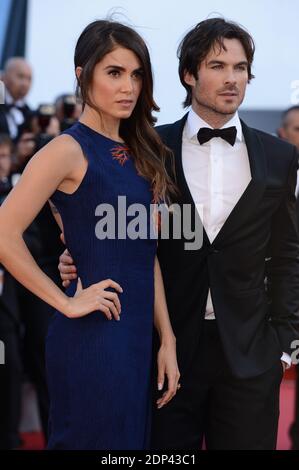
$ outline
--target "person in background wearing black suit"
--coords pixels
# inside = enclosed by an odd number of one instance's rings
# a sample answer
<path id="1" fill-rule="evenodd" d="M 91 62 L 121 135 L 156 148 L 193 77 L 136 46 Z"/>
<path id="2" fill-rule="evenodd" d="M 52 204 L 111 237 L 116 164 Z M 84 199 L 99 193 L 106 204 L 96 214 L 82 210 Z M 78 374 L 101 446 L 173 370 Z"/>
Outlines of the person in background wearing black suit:
<path id="1" fill-rule="evenodd" d="M 37 394 L 39 413 L 43 432 L 46 440 L 48 427 L 48 396 L 45 372 L 45 341 L 48 325 L 53 309 L 19 284 L 3 267 L 0 271 L 0 291 L 1 293 L 1 278 L 3 278 L 2 295 L 0 294 L 0 338 L 6 346 L 6 364 L 0 367 L 0 449 L 10 449 L 18 447 L 20 443 L 18 436 L 18 428 L 20 417 L 21 388 L 24 370 L 35 387 Z M 33 222 L 24 233 L 24 239 L 28 248 L 38 264 L 51 278 L 54 282 L 59 283 L 59 277 L 57 267 L 58 259 L 63 247 L 59 237 L 60 231 L 51 213 L 50 205 L 46 204 Z M 12 172 L 12 141 L 8 135 L 0 134 L 0 206 L 9 193 L 35 151 L 36 141 L 34 135 L 23 130 L 17 145 L 18 159 Z M 21 143 L 24 137 L 30 141 Z"/>
<path id="2" fill-rule="evenodd" d="M 45 340 L 47 333 L 49 321 L 54 311 L 52 307 L 33 294 L 17 281 L 16 287 L 20 314 L 24 331 L 23 338 L 23 359 L 25 371 L 30 381 L 34 384 L 37 394 L 38 408 L 43 432 L 46 442 L 48 435 L 48 423 L 49 401 L 46 379 L 45 360 Z M 60 230 L 53 217 L 48 202 L 43 207 L 30 226 L 31 232 L 34 226 L 36 233 L 36 240 L 38 244 L 38 251 L 32 242 L 25 240 L 28 247 L 35 260 L 40 267 L 55 283 L 59 285 L 59 273 L 57 267 L 59 255 L 63 249 L 63 245 L 60 239 Z M 39 135 L 23 130 L 16 146 L 16 159 L 14 167 L 13 178 L 17 181 L 23 172 L 27 164 L 39 147 L 46 144 L 53 136 L 46 134 Z"/>
<path id="3" fill-rule="evenodd" d="M 243 100 L 247 84 L 253 76 L 251 70 L 254 53 L 254 44 L 250 35 L 238 25 L 220 18 L 212 18 L 197 24 L 185 37 L 179 47 L 179 75 L 188 95 L 183 105 L 192 107 L 186 116 L 175 123 L 158 127 L 158 131 L 164 142 L 174 152 L 176 181 L 181 194 L 177 201 L 182 213 L 184 203 L 193 209 L 193 227 L 199 227 L 196 206 L 202 207 L 203 243 L 199 249 L 186 249 L 187 236 L 159 240 L 158 255 L 163 275 L 169 312 L 177 343 L 178 362 L 181 373 L 181 388 L 167 408 L 153 410 L 152 449 L 200 449 L 204 437 L 207 449 L 274 449 L 276 445 L 279 410 L 279 390 L 285 367 L 291 363 L 292 341 L 298 338 L 299 318 L 299 249 L 294 192 L 296 179 L 297 157 L 294 147 L 266 133 L 250 128 L 238 118 L 238 109 Z M 64 285 L 77 274 L 70 256 L 65 252 L 60 258 L 60 270 Z"/>
<path id="4" fill-rule="evenodd" d="M 277 132 L 279 137 L 283 139 L 296 147 L 299 153 L 299 105 L 294 105 L 283 112 L 282 117 L 282 122 L 280 127 Z M 298 199 L 299 187 L 299 183 L 298 172 L 297 174 L 297 183 L 295 192 L 297 197 L 297 206 L 298 224 L 299 222 L 299 206 Z"/>
<path id="5" fill-rule="evenodd" d="M 16 291 L 16 283 L 13 277 L 5 270 L 3 266 L 0 266 L 0 340 L 5 344 L 5 364 L 0 365 L 0 450 L 17 448 L 20 443 L 18 432 L 18 428 L 20 415 L 22 373 L 22 365 L 20 347 L 20 325 Z M 12 142 L 8 135 L 0 134 L 0 206 L 12 188 L 10 177 Z"/>
<path id="6" fill-rule="evenodd" d="M 5 65 L 2 77 L 5 87 L 5 103 L 0 105 L 0 132 L 7 134 L 15 141 L 19 136 L 25 124 L 30 120 L 32 112 L 26 102 L 26 97 L 29 93 L 32 81 L 32 71 L 30 66 L 26 60 L 20 57 L 13 57 L 8 60 Z"/>
<path id="7" fill-rule="evenodd" d="M 285 140 L 291 144 L 297 147 L 299 152 L 299 105 L 295 105 L 285 110 L 282 116 L 282 121 L 281 126 L 278 131 L 279 137 Z"/>
<path id="8" fill-rule="evenodd" d="M 45 332 L 38 330 L 38 325 L 45 323 L 43 316 L 43 305 L 37 304 L 34 298 L 29 308 L 28 302 L 22 300 L 27 297 L 18 282 L 0 265 L 0 340 L 5 344 L 5 364 L 0 366 L 0 450 L 17 448 L 21 443 L 18 433 L 21 403 L 21 390 L 23 378 L 24 362 L 30 373 L 33 369 L 36 373 L 31 375 L 36 386 L 39 401 L 41 418 L 46 435 L 46 424 L 48 404 L 46 384 L 43 378 L 44 371 L 42 346 Z M 7 134 L 0 134 L 0 206 L 14 186 L 14 176 L 11 171 L 12 165 L 13 142 Z M 33 256 L 39 259 L 42 253 L 41 236 L 37 223 L 33 222 L 23 234 L 25 242 Z M 32 308 L 36 304 L 36 309 Z"/>
<path id="9" fill-rule="evenodd" d="M 296 146 L 299 153 L 299 105 L 296 105 L 289 108 L 283 113 L 281 126 L 278 131 L 278 135 L 283 139 Z M 299 365 L 297 365 L 296 388 L 296 397 L 295 414 L 295 418 L 290 430 L 290 433 L 292 441 L 292 450 L 299 450 Z M 299 182 L 298 173 L 297 174 L 297 184 L 295 193 L 297 198 L 297 207 L 298 227 L 299 225 L 299 209 L 298 186 Z"/>

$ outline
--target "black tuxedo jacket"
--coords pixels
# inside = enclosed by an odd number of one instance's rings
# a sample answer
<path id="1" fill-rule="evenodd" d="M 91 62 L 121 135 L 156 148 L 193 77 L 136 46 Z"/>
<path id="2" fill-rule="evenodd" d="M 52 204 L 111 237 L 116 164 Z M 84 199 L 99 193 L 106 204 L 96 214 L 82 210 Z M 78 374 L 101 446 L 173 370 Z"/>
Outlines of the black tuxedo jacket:
<path id="1" fill-rule="evenodd" d="M 0 133 L 4 133 L 5 134 L 10 135 L 7 119 L 6 114 L 7 116 L 7 109 L 5 104 L 1 104 L 3 105 L 0 105 Z M 22 107 L 22 111 L 24 118 L 24 123 L 19 126 L 18 127 L 18 138 L 24 127 L 29 126 L 31 117 L 32 117 L 32 112 L 28 105 L 24 105 L 23 109 Z"/>
<path id="2" fill-rule="evenodd" d="M 0 296 L 0 340 L 2 339 L 1 336 L 4 331 L 11 331 L 12 326 L 18 330 L 19 326 L 20 319 L 19 308 L 17 298 L 17 284 L 14 278 L 4 269 L 4 277 L 3 290 Z M 0 266 L 2 269 L 4 267 Z"/>
<path id="3" fill-rule="evenodd" d="M 184 250 L 185 239 L 159 240 L 158 255 L 163 276 L 169 312 L 177 341 L 178 361 L 182 376 L 186 371 L 197 350 L 208 294 L 210 288 L 217 323 L 226 356 L 234 375 L 241 378 L 257 376 L 273 366 L 283 352 L 292 353 L 291 342 L 299 337 L 299 251 L 295 191 L 297 164 L 297 155 L 294 147 L 266 133 L 250 128 L 242 122 L 242 128 L 248 152 L 252 179 L 245 191 L 225 222 L 214 241 L 210 243 L 204 230 L 202 247 L 195 251 Z M 157 129 L 164 142 L 174 152 L 176 177 L 180 193 L 176 201 L 179 205 L 190 204 L 196 217 L 198 217 L 184 174 L 182 164 L 182 134 L 187 115 L 182 119 L 172 124 L 160 126 Z"/>

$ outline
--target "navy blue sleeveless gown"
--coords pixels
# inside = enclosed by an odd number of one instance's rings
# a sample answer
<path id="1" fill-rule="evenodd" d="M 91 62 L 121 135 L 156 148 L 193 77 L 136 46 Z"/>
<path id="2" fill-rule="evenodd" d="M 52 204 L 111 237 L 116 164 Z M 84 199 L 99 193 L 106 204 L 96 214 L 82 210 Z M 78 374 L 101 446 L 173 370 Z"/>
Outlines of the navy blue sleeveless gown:
<path id="1" fill-rule="evenodd" d="M 48 449 L 83 449 L 106 450 L 147 449 L 149 440 L 151 400 L 150 393 L 154 289 L 154 264 L 157 242 L 153 237 L 149 237 L 149 216 L 147 220 L 148 237 L 133 239 L 117 235 L 117 222 L 115 239 L 98 239 L 96 225 L 101 219 L 96 209 L 101 204 L 105 203 L 114 208 L 117 220 L 118 208 L 118 196 L 126 197 L 126 206 L 139 203 L 149 209 L 152 199 L 150 183 L 139 175 L 125 145 L 114 141 L 98 133 L 82 123 L 78 122 L 65 132 L 71 136 L 79 143 L 88 162 L 87 171 L 80 185 L 74 193 L 68 194 L 57 190 L 51 198 L 61 215 L 64 226 L 66 244 L 74 260 L 84 288 L 109 278 L 119 283 L 124 290 L 119 296 L 121 304 L 121 321 L 109 320 L 99 310 L 78 319 L 70 319 L 57 311 L 50 324 L 46 344 L 46 358 L 50 405 L 49 436 Z M 73 281 L 67 291 L 67 295 L 74 296 L 77 281 Z"/>

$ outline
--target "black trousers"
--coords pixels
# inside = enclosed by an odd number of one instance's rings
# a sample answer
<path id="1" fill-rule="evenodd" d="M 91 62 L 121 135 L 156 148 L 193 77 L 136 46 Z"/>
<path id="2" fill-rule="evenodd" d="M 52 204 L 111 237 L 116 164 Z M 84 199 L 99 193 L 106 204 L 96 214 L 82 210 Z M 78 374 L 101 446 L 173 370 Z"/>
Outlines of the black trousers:
<path id="1" fill-rule="evenodd" d="M 3 291 L 0 296 L 0 340 L 4 343 L 5 359 L 5 363 L 0 365 L 0 449 L 13 449 L 19 446 L 20 442 L 18 433 L 21 405 L 22 364 L 21 363 L 20 334 L 20 326 L 18 308 L 16 296 L 16 282 L 9 273 L 5 272 L 4 277 L 4 284 Z"/>
<path id="2" fill-rule="evenodd" d="M 4 322 L 3 317 L 0 322 L 0 338 L 3 342 L 5 346 L 5 364 L 0 364 L 0 449 L 4 450 L 17 448 L 20 443 L 18 432 L 19 421 L 20 417 L 21 401 L 22 368 L 21 364 L 20 345 L 18 327 L 7 317 Z M 3 314 L 0 307 L 0 315 Z"/>
<path id="3" fill-rule="evenodd" d="M 4 291 L 0 299 L 0 340 L 5 344 L 5 365 L 0 365 L 0 449 L 12 449 L 18 447 L 20 443 L 18 432 L 21 404 L 21 389 L 23 380 L 24 370 L 36 388 L 39 410 L 44 435 L 47 441 L 49 400 L 46 380 L 45 363 L 45 338 L 47 333 L 48 323 L 53 311 L 53 309 L 19 284 L 7 273 L 5 273 Z M 51 265 L 43 266 L 43 269 L 58 285 L 60 281 L 58 274 L 57 263 Z"/>
<path id="4" fill-rule="evenodd" d="M 46 379 L 45 364 L 45 339 L 49 320 L 52 313 L 52 308 L 47 304 L 35 296 L 29 291 L 19 286 L 18 298 L 22 315 L 23 336 L 22 341 L 22 360 L 25 372 L 30 381 L 34 384 L 36 392 L 39 412 L 43 432 L 47 440 L 48 426 L 48 416 L 49 402 Z"/>
<path id="5" fill-rule="evenodd" d="M 46 377 L 45 356 L 45 341 L 47 333 L 49 321 L 54 312 L 52 307 L 38 298 L 18 283 L 18 298 L 24 332 L 23 337 L 23 348 L 22 352 L 24 368 L 26 373 L 30 380 L 34 385 L 36 390 L 39 412 L 42 428 L 46 441 L 48 436 L 48 428 L 49 400 Z M 42 270 L 58 285 L 61 283 L 58 275 L 58 262 L 55 264 L 50 264 L 42 266 Z"/>
<path id="6" fill-rule="evenodd" d="M 189 449 L 196 450 L 201 449 L 204 438 L 207 449 L 212 450 L 268 450 L 275 449 L 276 445 L 279 413 L 279 393 L 283 372 L 282 364 L 279 360 L 273 367 L 260 376 L 247 379 L 240 379 L 233 377 L 223 351 L 217 328 L 216 320 L 205 320 L 198 350 L 189 371 L 181 381 L 181 388 L 176 395 L 167 405 L 158 410 L 154 405 L 152 428 L 152 449 Z"/>

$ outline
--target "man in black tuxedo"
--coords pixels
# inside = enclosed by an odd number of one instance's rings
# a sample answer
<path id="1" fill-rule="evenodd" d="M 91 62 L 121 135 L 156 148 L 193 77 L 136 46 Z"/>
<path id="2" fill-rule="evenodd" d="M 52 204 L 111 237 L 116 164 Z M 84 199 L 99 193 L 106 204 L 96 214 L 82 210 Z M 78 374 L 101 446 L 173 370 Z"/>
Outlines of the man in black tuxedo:
<path id="1" fill-rule="evenodd" d="M 171 402 L 161 409 L 153 408 L 152 447 L 156 449 L 200 449 L 204 437 L 208 449 L 275 449 L 279 410 L 279 389 L 285 366 L 291 363 L 292 341 L 298 337 L 299 317 L 299 251 L 294 192 L 296 179 L 297 159 L 295 148 L 267 134 L 250 128 L 239 119 L 237 110 L 243 100 L 247 84 L 252 77 L 251 68 L 254 52 L 253 40 L 247 32 L 237 25 L 219 18 L 202 21 L 186 35 L 179 48 L 179 70 L 181 81 L 187 92 L 185 105 L 193 108 L 180 121 L 157 128 L 164 142 L 174 152 L 176 181 L 180 192 L 176 202 L 184 215 L 184 203 L 193 209 L 193 228 L 200 225 L 194 223 L 199 216 L 196 207 L 202 206 L 203 242 L 199 249 L 186 249 L 187 237 L 160 239 L 158 249 L 170 317 L 176 336 L 181 388 Z M 64 281 L 74 278 L 74 266 L 66 266 L 72 259 L 62 254 L 60 268 Z"/>
<path id="2" fill-rule="evenodd" d="M 186 35 L 179 48 L 179 75 L 187 94 L 185 105 L 192 107 L 188 115 L 176 123 L 160 127 L 159 133 L 175 155 L 177 180 L 181 195 L 179 204 L 203 205 L 203 246 L 198 251 L 185 251 L 184 240 L 160 240 L 159 245 L 159 257 L 172 324 L 177 338 L 178 357 L 181 374 L 181 389 L 172 402 L 154 413 L 153 432 L 153 448 L 196 448 L 204 435 L 208 449 L 274 449 L 276 444 L 279 409 L 279 388 L 284 369 L 291 362 L 292 342 L 298 338 L 299 318 L 299 247 L 296 223 L 295 192 L 297 161 L 296 149 L 272 136 L 249 127 L 239 120 L 237 110 L 243 100 L 247 84 L 252 77 L 251 68 L 254 52 L 254 44 L 250 35 L 236 24 L 217 18 L 201 22 Z"/>
<path id="3" fill-rule="evenodd" d="M 30 89 L 32 80 L 32 71 L 30 66 L 25 59 L 18 57 L 13 57 L 6 62 L 2 79 L 5 86 L 5 103 L 0 105 L 0 133 L 8 134 L 14 141 L 18 138 L 22 130 L 31 118 L 32 112 L 25 101 Z"/>
<path id="4" fill-rule="evenodd" d="M 299 105 L 294 105 L 286 110 L 283 114 L 281 126 L 278 131 L 279 136 L 283 139 L 292 144 L 296 146 L 299 152 Z M 292 441 L 292 450 L 299 450 L 299 365 L 297 365 L 296 390 L 295 418 L 290 430 L 290 433 Z M 298 195 L 299 191 L 298 184 L 298 172 L 297 175 L 297 184 L 296 188 L 297 206 L 298 228 L 299 226 L 299 199 Z"/>

